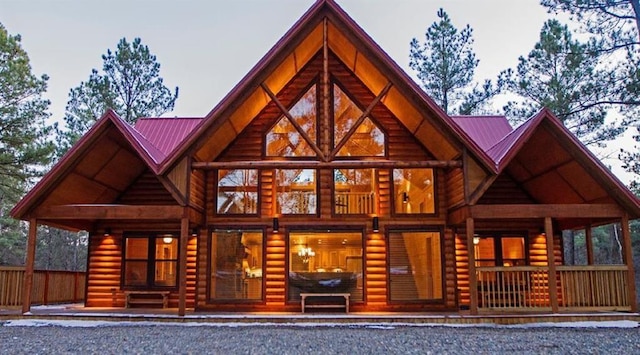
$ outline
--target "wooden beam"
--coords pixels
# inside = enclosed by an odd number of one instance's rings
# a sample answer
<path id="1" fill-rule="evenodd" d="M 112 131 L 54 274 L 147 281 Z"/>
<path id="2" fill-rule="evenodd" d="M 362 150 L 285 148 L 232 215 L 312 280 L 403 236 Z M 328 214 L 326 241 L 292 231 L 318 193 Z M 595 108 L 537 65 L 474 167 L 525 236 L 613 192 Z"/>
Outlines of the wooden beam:
<path id="1" fill-rule="evenodd" d="M 186 304 L 187 272 L 187 253 L 189 233 L 189 218 L 184 216 L 181 220 L 180 249 L 179 250 L 179 293 L 178 316 L 184 316 L 186 312 Z M 185 215 L 187 212 L 185 209 Z"/>
<path id="2" fill-rule="evenodd" d="M 472 217 L 478 219 L 489 219 L 530 218 L 543 218 L 547 217 L 558 218 L 620 218 L 624 212 L 618 205 L 612 204 L 512 204 L 504 205 L 476 205 L 470 207 Z"/>
<path id="3" fill-rule="evenodd" d="M 61 205 L 44 207 L 38 210 L 34 215 L 39 219 L 109 219 L 132 220 L 144 219 L 151 220 L 179 220 L 183 214 L 184 208 L 180 206 L 156 205 L 106 205 L 84 204 L 77 204 L 75 205 Z"/>
<path id="4" fill-rule="evenodd" d="M 277 168 L 290 169 L 320 169 L 343 168 L 445 168 L 458 167 L 462 166 L 462 161 L 453 160 L 399 161 L 377 160 L 360 160 L 356 161 L 342 160 L 330 162 L 312 161 L 283 161 L 265 160 L 263 161 L 246 161 L 224 162 L 194 162 L 191 168 L 204 170 L 223 169 L 279 169 Z"/>
<path id="5" fill-rule="evenodd" d="M 328 28 L 328 19 L 324 17 L 323 24 L 323 63 L 322 86 L 322 117 L 323 135 L 321 140 L 325 161 L 329 161 L 330 149 L 330 120 L 329 115 L 330 109 L 329 64 Z"/>
<path id="6" fill-rule="evenodd" d="M 477 279 L 475 261 L 475 246 L 473 242 L 474 234 L 475 234 L 474 227 L 474 218 L 466 218 L 466 230 L 467 248 L 469 271 L 469 283 L 470 305 L 470 312 L 473 316 L 478 314 L 478 294 Z"/>
<path id="7" fill-rule="evenodd" d="M 554 252 L 553 233 L 552 219 L 549 217 L 545 217 L 545 228 L 546 240 L 547 254 L 548 272 L 549 294 L 551 304 L 552 312 L 557 314 L 559 310 L 558 298 L 557 285 L 557 277 Z"/>
<path id="8" fill-rule="evenodd" d="M 37 226 L 37 220 L 33 218 L 30 219 L 26 255 L 25 269 L 23 289 L 22 312 L 23 314 L 30 311 L 32 296 L 33 285 L 34 267 L 36 246 Z"/>
<path id="9" fill-rule="evenodd" d="M 635 272 L 633 258 L 633 254 L 629 224 L 629 219 L 626 213 L 621 217 L 621 225 L 623 241 L 623 246 L 624 264 L 628 267 L 627 278 L 627 282 L 628 298 L 631 309 L 631 312 L 638 313 L 638 309 L 635 280 Z"/>
<path id="10" fill-rule="evenodd" d="M 452 225 L 458 225 L 463 223 L 469 216 L 470 218 L 469 206 L 464 206 L 459 208 L 448 213 L 447 220 L 447 224 Z"/>

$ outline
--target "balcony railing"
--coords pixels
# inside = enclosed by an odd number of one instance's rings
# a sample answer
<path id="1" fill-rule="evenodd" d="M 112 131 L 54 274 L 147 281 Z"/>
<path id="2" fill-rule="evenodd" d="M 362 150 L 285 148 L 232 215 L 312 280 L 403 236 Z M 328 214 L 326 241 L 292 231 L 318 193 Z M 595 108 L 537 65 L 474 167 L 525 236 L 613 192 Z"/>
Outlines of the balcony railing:
<path id="1" fill-rule="evenodd" d="M 478 310 L 520 310 L 547 311 L 551 310 L 551 302 L 549 290 L 549 276 L 547 266 L 521 266 L 517 267 L 476 267 L 478 289 Z M 557 288 L 559 309 L 565 311 L 594 310 L 630 310 L 630 305 L 628 300 L 627 267 L 622 265 L 602 265 L 600 266 L 557 266 Z"/>
<path id="2" fill-rule="evenodd" d="M 335 194 L 335 214 L 371 214 L 375 212 L 374 206 L 375 200 L 375 194 L 372 192 L 343 192 Z"/>

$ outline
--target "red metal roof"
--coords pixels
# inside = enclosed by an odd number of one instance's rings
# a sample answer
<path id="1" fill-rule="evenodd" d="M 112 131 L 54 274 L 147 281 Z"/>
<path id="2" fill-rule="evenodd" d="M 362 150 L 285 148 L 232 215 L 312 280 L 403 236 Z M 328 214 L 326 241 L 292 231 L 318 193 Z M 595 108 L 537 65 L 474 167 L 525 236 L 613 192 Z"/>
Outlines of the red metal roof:
<path id="1" fill-rule="evenodd" d="M 452 116 L 453 121 L 464 130 L 471 139 L 475 141 L 478 146 L 485 151 L 487 151 L 506 136 L 513 131 L 513 129 L 505 116 Z"/>
<path id="2" fill-rule="evenodd" d="M 180 143 L 184 141 L 189 134 L 193 132 L 195 128 L 203 119 L 201 118 L 140 118 L 135 124 L 134 129 L 143 137 L 140 142 L 159 165 L 167 156 L 169 156 Z"/>

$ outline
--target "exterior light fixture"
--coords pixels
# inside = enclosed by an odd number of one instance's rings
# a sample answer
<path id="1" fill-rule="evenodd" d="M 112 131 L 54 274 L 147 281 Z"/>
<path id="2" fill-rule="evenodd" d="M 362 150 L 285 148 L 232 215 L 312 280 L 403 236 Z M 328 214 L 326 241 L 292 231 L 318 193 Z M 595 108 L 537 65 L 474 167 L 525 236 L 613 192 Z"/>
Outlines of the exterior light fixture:
<path id="1" fill-rule="evenodd" d="M 110 236 L 111 234 L 111 228 L 107 227 L 106 229 L 105 227 L 104 233 L 105 238 L 106 236 Z"/>
<path id="2" fill-rule="evenodd" d="M 405 205 L 406 204 L 409 202 L 409 197 L 407 192 L 403 192 L 403 196 L 402 201 Z"/>
<path id="3" fill-rule="evenodd" d="M 272 221 L 272 225 L 273 233 L 279 233 L 279 220 L 276 216 Z"/>
<path id="4" fill-rule="evenodd" d="M 191 235 L 195 237 L 196 236 L 198 236 L 199 232 L 198 234 L 198 230 L 197 228 L 193 228 L 192 230 L 192 234 Z"/>
<path id="5" fill-rule="evenodd" d="M 373 232 L 379 232 L 379 217 L 373 217 L 372 224 L 373 228 Z"/>
<path id="6" fill-rule="evenodd" d="M 163 236 L 163 241 L 165 244 L 169 244 L 172 243 L 173 239 L 171 236 L 165 236 L 164 238 Z"/>

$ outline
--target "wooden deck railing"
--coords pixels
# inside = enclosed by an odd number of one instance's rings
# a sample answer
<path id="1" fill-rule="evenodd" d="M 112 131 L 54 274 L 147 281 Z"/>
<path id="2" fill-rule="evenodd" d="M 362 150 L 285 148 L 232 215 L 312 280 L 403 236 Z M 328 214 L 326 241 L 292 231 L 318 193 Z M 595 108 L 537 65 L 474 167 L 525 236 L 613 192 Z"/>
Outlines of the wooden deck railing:
<path id="1" fill-rule="evenodd" d="M 570 310 L 631 310 L 628 298 L 627 274 L 628 270 L 627 266 L 623 265 L 600 265 L 596 266 L 557 266 L 559 285 L 559 307 Z"/>
<path id="2" fill-rule="evenodd" d="M 340 214 L 369 214 L 374 213 L 375 194 L 372 192 L 342 192 L 340 193 L 336 193 L 335 198 L 335 213 Z"/>
<path id="3" fill-rule="evenodd" d="M 79 302 L 84 300 L 85 288 L 85 272 L 62 271 L 34 270 L 32 297 L 32 304 L 39 305 L 44 305 L 70 302 Z M 22 304 L 25 267 L 0 267 L 0 306 L 14 307 L 23 305 Z"/>
<path id="4" fill-rule="evenodd" d="M 608 310 L 630 310 L 627 293 L 627 267 L 623 265 L 602 265 L 600 266 L 556 266 L 557 274 L 558 303 L 559 309 L 563 311 Z M 476 267 L 478 287 L 478 310 L 516 310 L 551 311 L 551 303 L 549 293 L 548 272 L 547 267 L 521 266 L 523 267 Z"/>

